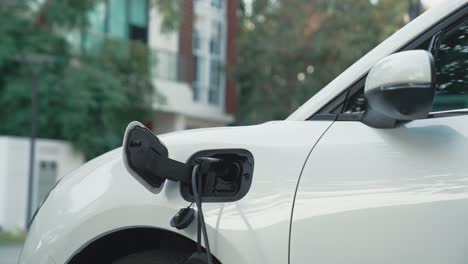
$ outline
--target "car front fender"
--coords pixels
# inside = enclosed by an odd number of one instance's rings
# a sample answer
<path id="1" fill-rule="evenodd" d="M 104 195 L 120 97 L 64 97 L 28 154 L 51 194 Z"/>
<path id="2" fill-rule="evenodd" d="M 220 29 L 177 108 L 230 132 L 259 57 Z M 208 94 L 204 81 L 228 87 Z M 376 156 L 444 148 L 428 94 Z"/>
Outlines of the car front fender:
<path id="1" fill-rule="evenodd" d="M 287 263 L 291 214 L 295 191 L 302 168 L 308 155 L 316 142 L 332 123 L 327 121 L 314 122 L 278 121 L 255 126 L 228 128 L 204 129 L 168 134 L 160 137 L 169 149 L 169 157 L 184 162 L 200 150 L 213 149 L 240 148 L 249 150 L 255 158 L 255 165 L 252 184 L 246 196 L 239 201 L 228 203 L 205 203 L 203 208 L 213 254 L 223 263 Z M 25 264 L 41 264 L 50 263 L 49 256 L 58 264 L 67 262 L 76 254 L 94 240 L 114 231 L 134 227 L 151 227 L 168 230 L 179 233 L 195 241 L 196 237 L 195 225 L 180 231 L 169 226 L 170 219 L 182 208 L 190 204 L 181 197 L 178 183 L 166 181 L 160 193 L 156 194 L 149 191 L 127 172 L 122 161 L 122 149 L 120 148 L 103 155 L 87 163 L 63 179 L 51 193 L 39 212 L 30 229 L 20 263 Z"/>

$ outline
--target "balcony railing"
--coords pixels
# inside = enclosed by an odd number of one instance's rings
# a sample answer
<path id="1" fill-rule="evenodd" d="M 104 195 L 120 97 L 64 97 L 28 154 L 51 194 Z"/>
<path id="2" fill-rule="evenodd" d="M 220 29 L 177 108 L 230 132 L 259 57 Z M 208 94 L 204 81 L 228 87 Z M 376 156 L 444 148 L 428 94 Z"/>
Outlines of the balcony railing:
<path id="1" fill-rule="evenodd" d="M 78 43 L 74 43 L 77 49 L 92 55 L 93 54 L 99 55 L 107 54 L 117 58 L 129 59 L 132 66 L 143 72 L 150 74 L 152 78 L 156 78 L 174 81 L 185 82 L 189 82 L 188 67 L 186 57 L 178 53 L 165 50 L 149 48 L 146 44 L 136 41 L 112 37 L 106 34 L 93 32 L 87 32 L 78 38 L 74 34 L 72 41 Z"/>
<path id="2" fill-rule="evenodd" d="M 178 53 L 164 50 L 154 49 L 150 49 L 151 59 L 150 61 L 151 73 L 154 78 L 157 78 L 174 81 L 187 82 L 189 81 L 188 74 L 188 66 L 187 62 L 186 57 Z"/>

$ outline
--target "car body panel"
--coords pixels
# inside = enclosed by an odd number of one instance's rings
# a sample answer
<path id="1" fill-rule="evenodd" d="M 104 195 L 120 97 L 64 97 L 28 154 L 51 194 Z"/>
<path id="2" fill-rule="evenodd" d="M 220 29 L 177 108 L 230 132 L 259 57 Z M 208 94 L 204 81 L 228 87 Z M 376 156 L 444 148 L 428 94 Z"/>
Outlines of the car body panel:
<path id="1" fill-rule="evenodd" d="M 204 129 L 172 133 L 160 137 L 170 152 L 170 157 L 180 161 L 186 161 L 193 154 L 201 150 L 212 149 L 243 148 L 248 150 L 253 154 L 255 161 L 252 185 L 247 195 L 238 202 L 226 203 L 204 203 L 204 212 L 210 238 L 210 244 L 214 255 L 224 263 L 287 263 L 290 222 L 293 200 L 298 178 L 309 152 L 332 122 L 310 122 L 278 121 L 255 126 L 228 128 Z M 154 227 L 178 232 L 196 241 L 196 233 L 193 225 L 186 230 L 180 231 L 170 227 L 169 222 L 179 209 L 189 204 L 181 198 L 178 183 L 166 182 L 160 194 L 153 194 L 135 180 L 126 170 L 122 161 L 122 150 L 118 149 L 90 162 L 70 175 L 66 176 L 51 193 L 33 223 L 20 263 L 47 263 L 36 261 L 49 254 L 56 263 L 66 263 L 72 255 L 97 238 L 113 231 L 136 226 Z"/>
<path id="2" fill-rule="evenodd" d="M 306 263 L 435 263 L 468 263 L 468 164 L 465 159 L 468 149 L 468 116 L 461 116 L 416 120 L 394 129 L 375 129 L 358 122 L 337 121 L 330 128 L 311 153 L 301 177 L 295 202 L 291 236 L 291 264 Z M 334 166 L 329 166 L 332 159 Z"/>
<path id="3" fill-rule="evenodd" d="M 420 139 L 400 130 L 376 130 L 358 122 L 304 121 L 363 76 L 380 59 L 400 49 L 454 11 L 466 4 L 468 0 L 452 0 L 430 10 L 396 33 L 349 68 L 294 113 L 287 120 L 246 127 L 202 129 L 164 135 L 160 138 L 168 148 L 171 158 L 184 162 L 197 151 L 213 149 L 243 148 L 250 151 L 255 158 L 254 178 L 250 191 L 241 201 L 230 203 L 206 204 L 204 209 L 213 254 L 223 263 L 255 263 L 284 264 L 291 260 L 290 264 L 318 262 L 322 263 L 351 262 L 362 255 L 366 257 L 362 263 L 370 261 L 385 263 L 378 258 L 380 253 L 387 261 L 392 253 L 392 246 L 401 255 L 394 258 L 400 262 L 408 262 L 416 252 L 433 257 L 439 245 L 445 251 L 446 263 L 466 259 L 464 255 L 447 255 L 454 252 L 459 253 L 463 244 L 468 246 L 466 229 L 458 230 L 462 223 L 466 223 L 466 183 L 463 170 L 457 169 L 449 176 L 437 175 L 444 166 L 436 169 L 435 164 L 442 164 L 433 153 L 427 160 L 419 158 L 412 162 L 407 153 L 422 154 L 436 150 L 421 143 L 428 138 Z M 54 260 L 56 264 L 65 263 L 76 253 L 97 238 L 120 229 L 144 226 L 170 230 L 195 240 L 194 227 L 179 232 L 169 226 L 169 221 L 180 209 L 188 204 L 180 195 L 178 183 L 167 182 L 159 194 L 153 194 L 136 181 L 124 168 L 120 148 L 89 162 L 62 180 L 50 194 L 32 225 L 20 260 L 22 264 L 46 264 Z M 426 136 L 444 142 L 440 134 L 459 139 L 459 146 L 448 145 L 456 150 L 448 155 L 460 155 L 465 146 L 466 127 L 458 123 L 461 119 L 453 118 L 441 127 L 453 125 L 455 129 L 437 127 L 430 119 L 408 123 L 404 128 L 408 131 L 422 128 Z M 293 233 L 289 244 L 293 203 L 298 180 L 303 169 L 294 212 Z M 431 225 L 448 228 L 441 234 L 441 241 L 437 241 Z M 370 167 L 364 177 L 358 173 L 364 165 Z M 428 211 L 440 213 L 427 220 L 424 213 Z M 404 177 L 411 165 L 415 165 L 410 176 Z M 392 133 L 402 133 L 401 139 L 392 138 Z M 401 170 L 389 165 L 395 162 L 402 165 Z M 436 127 L 437 133 L 431 134 L 429 127 Z M 403 142 L 415 145 L 405 149 Z M 433 148 L 444 148 L 443 144 L 436 144 Z M 462 158 L 454 166 L 462 167 Z M 426 262 L 433 263 L 440 259 L 435 258 Z M 427 240 L 428 252 L 423 251 Z M 418 251 L 411 252 L 410 244 Z"/>

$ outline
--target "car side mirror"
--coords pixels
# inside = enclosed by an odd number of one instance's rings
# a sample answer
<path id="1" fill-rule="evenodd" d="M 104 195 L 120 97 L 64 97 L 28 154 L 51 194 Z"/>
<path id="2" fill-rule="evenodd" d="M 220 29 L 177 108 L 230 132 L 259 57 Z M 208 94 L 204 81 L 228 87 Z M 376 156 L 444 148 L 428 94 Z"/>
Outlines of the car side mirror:
<path id="1" fill-rule="evenodd" d="M 395 128 L 399 122 L 425 118 L 428 116 L 431 110 L 435 92 L 435 79 L 434 60 L 432 54 L 424 50 L 413 50 L 401 52 L 387 56 L 378 62 L 371 70 L 368 75 L 366 80 L 364 94 L 367 100 L 367 110 L 362 119 L 363 123 L 376 128 Z"/>

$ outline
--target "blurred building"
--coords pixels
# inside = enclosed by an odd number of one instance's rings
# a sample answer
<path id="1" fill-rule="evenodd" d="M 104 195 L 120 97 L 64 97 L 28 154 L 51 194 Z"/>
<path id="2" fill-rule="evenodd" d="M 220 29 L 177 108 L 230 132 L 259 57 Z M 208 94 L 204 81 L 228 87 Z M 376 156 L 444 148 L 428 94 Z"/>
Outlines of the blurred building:
<path id="1" fill-rule="evenodd" d="M 236 15 L 237 1 L 209 0 L 197 0 L 195 1 L 182 1 L 182 17 L 179 30 L 175 32 L 163 33 L 161 29 L 161 15 L 157 8 L 152 8 L 150 13 L 148 43 L 156 55 L 157 61 L 152 68 L 154 81 L 159 92 L 163 94 L 166 99 L 166 104 L 155 104 L 156 113 L 151 126 L 155 132 L 161 133 L 185 129 L 216 126 L 223 126 L 233 122 L 233 115 L 236 109 L 236 101 L 235 82 L 226 78 L 225 69 L 235 63 L 235 43 L 237 19 Z"/>
<path id="2" fill-rule="evenodd" d="M 29 161 L 30 142 L 28 138 L 9 136 L 0 136 L 0 229 L 11 230 L 23 230 L 26 226 L 27 218 L 26 213 L 27 209 L 28 189 Z M 81 154 L 76 152 L 69 143 L 60 140 L 40 139 L 36 141 L 35 157 L 36 155 L 35 170 L 35 176 L 33 182 L 33 189 L 32 194 L 33 202 L 32 207 L 34 211 L 39 204 L 46 196 L 51 188 L 60 177 L 83 164 L 85 159 Z"/>
<path id="3" fill-rule="evenodd" d="M 235 63 L 236 51 L 235 42 L 237 26 L 237 0 L 211 0 L 177 1 L 180 5 L 179 27 L 175 30 L 167 31 L 162 28 L 163 16 L 157 5 L 151 5 L 151 0 L 108 0 L 102 2 L 90 16 L 91 20 L 91 30 L 84 36 L 76 37 L 75 42 L 86 48 L 97 46 L 103 37 L 136 43 L 141 43 L 150 48 L 148 56 L 149 70 L 158 93 L 162 95 L 164 101 L 154 100 L 154 120 L 141 120 L 157 133 L 163 133 L 185 129 L 228 125 L 233 122 L 236 109 L 237 100 L 234 81 L 226 78 L 226 68 Z"/>
<path id="4" fill-rule="evenodd" d="M 145 65 L 144 70 L 149 72 L 158 92 L 164 100 L 154 100 L 154 115 L 152 120 L 141 120 L 157 133 L 162 133 L 185 129 L 228 125 L 233 122 L 237 101 L 234 81 L 227 78 L 226 68 L 235 63 L 236 53 L 235 43 L 237 22 L 237 0 L 181 0 L 181 14 L 178 29 L 167 32 L 161 29 L 163 17 L 157 6 L 150 6 L 150 0 L 107 0 L 102 2 L 89 14 L 90 22 L 90 29 L 67 33 L 68 38 L 78 50 L 90 52 L 94 49 L 106 47 L 101 44 L 109 40 L 114 44 L 121 45 L 123 54 L 134 52 L 143 56 Z M 0 229 L 14 230 L 26 228 L 26 217 L 29 162 L 29 139 L 17 137 L 0 137 Z M 39 139 L 37 143 L 33 187 L 33 211 L 40 204 L 56 181 L 67 173 L 84 163 L 83 156 L 75 152 L 67 142 L 52 140 Z"/>

